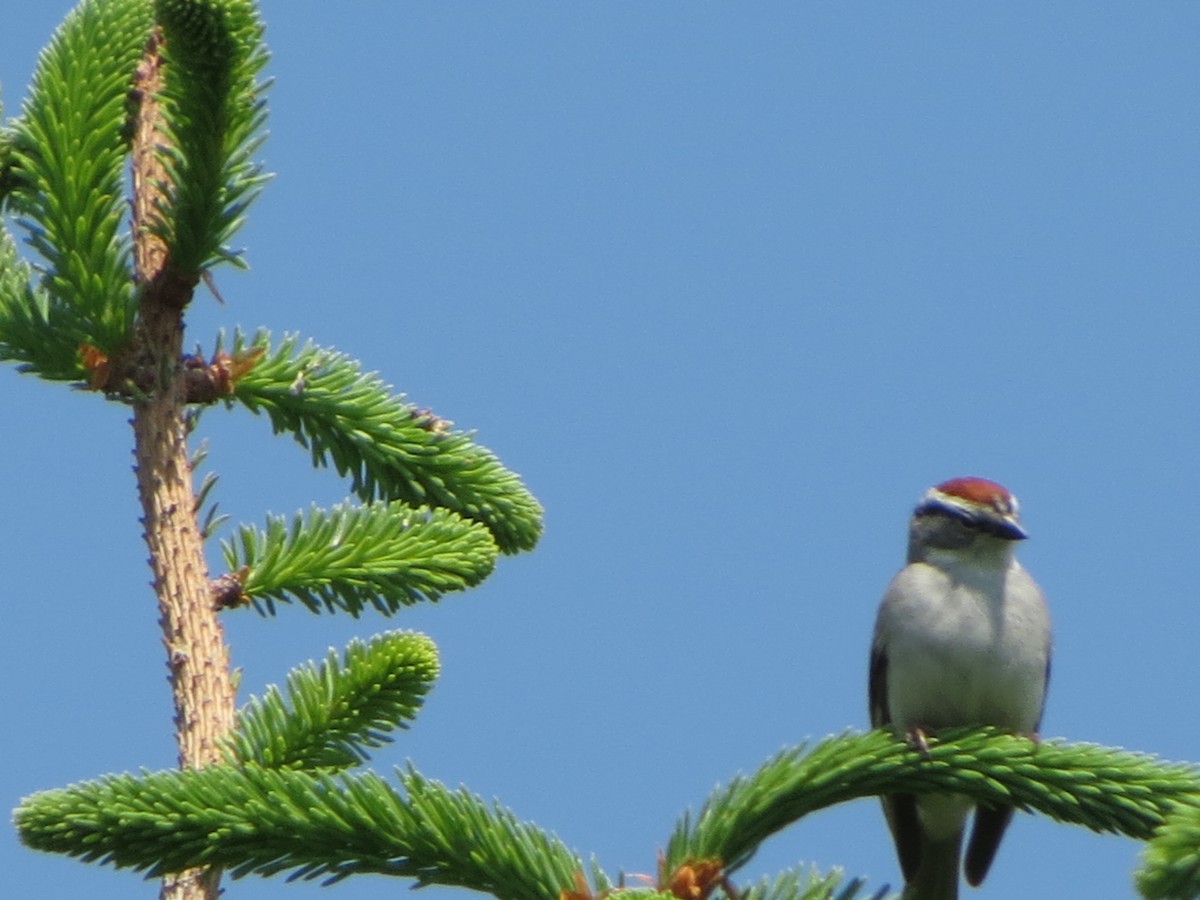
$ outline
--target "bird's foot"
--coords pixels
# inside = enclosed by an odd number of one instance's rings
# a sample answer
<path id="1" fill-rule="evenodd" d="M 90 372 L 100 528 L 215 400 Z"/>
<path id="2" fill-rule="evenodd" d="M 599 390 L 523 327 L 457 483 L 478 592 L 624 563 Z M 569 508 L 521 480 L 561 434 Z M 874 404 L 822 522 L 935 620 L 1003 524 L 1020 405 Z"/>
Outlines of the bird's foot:
<path id="1" fill-rule="evenodd" d="M 913 726 L 905 731 L 905 738 L 910 747 L 918 751 L 926 759 L 930 757 L 928 739 L 930 732 L 923 726 Z"/>

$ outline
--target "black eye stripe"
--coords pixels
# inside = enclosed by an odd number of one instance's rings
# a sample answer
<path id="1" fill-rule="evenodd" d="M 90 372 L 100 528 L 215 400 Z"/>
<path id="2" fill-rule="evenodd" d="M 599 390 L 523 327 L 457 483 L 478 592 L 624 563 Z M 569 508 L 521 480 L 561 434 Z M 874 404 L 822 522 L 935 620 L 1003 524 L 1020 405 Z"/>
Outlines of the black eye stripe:
<path id="1" fill-rule="evenodd" d="M 1025 536 L 1020 527 L 1003 518 L 995 517 L 1011 515 L 998 509 L 994 510 L 995 515 L 984 510 L 971 510 L 933 500 L 929 500 L 919 505 L 914 512 L 914 516 L 918 518 L 938 516 L 956 520 L 972 530 L 1008 540 L 1018 540 Z"/>

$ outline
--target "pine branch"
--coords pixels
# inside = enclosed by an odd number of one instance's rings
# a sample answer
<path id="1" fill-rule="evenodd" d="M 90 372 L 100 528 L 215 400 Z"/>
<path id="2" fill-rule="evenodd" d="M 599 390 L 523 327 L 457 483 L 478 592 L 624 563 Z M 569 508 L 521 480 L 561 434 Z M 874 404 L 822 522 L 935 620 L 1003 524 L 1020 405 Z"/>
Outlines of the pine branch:
<path id="1" fill-rule="evenodd" d="M 266 113 L 257 77 L 266 61 L 261 22 L 250 0 L 84 0 L 65 20 L 42 55 L 23 115 L 0 135 L 0 196 L 15 213 L 45 265 L 39 284 L 28 281 L 29 271 L 8 252 L 0 253 L 0 355 L 47 379 L 81 381 L 122 394 L 128 393 L 123 377 L 141 361 L 132 341 L 136 301 L 128 234 L 120 230 L 128 207 L 123 188 L 123 169 L 139 108 L 149 104 L 163 116 L 150 123 L 158 139 L 146 140 L 159 156 L 157 182 L 138 191 L 136 181 L 151 166 L 135 165 L 135 193 L 159 198 L 137 223 L 154 230 L 165 260 L 145 264 L 168 281 L 165 293 L 185 303 L 202 272 L 220 260 L 243 264 L 228 244 L 267 178 L 251 158 L 261 144 Z M 148 96 L 142 77 L 148 65 L 162 66 L 157 96 Z M 158 13 L 164 39 L 148 42 Z M 81 347 L 102 362 L 89 362 Z"/>
<path id="2" fill-rule="evenodd" d="M 820 873 L 814 868 L 806 870 L 799 868 L 782 873 L 772 879 L 764 879 L 741 893 L 742 900 L 855 900 L 866 887 L 862 879 L 856 878 L 844 882 L 844 873 L 836 869 L 826 873 Z M 870 900 L 883 900 L 889 894 L 886 887 L 877 890 L 870 896 Z M 899 895 L 895 895 L 895 900 L 899 900 Z"/>
<path id="3" fill-rule="evenodd" d="M 1200 808 L 1184 808 L 1169 818 L 1147 846 L 1142 866 L 1135 875 L 1135 881 L 1142 895 L 1150 900 L 1186 900 L 1200 896 Z"/>
<path id="4" fill-rule="evenodd" d="M 447 510 L 415 510 L 401 503 L 377 503 L 364 506 L 338 505 L 327 511 L 314 508 L 304 515 L 296 514 L 289 526 L 284 517 L 270 516 L 265 532 L 242 525 L 235 543 L 222 542 L 227 564 L 240 582 L 241 599 L 253 602 L 260 612 L 275 614 L 275 602 L 289 602 L 294 597 L 314 612 L 343 610 L 357 617 L 368 604 L 384 614 L 394 614 L 401 606 L 440 598 L 446 591 L 461 590 L 481 582 L 493 569 L 497 549 L 488 530 Z"/>
<path id="5" fill-rule="evenodd" d="M 372 873 L 414 878 L 419 885 L 446 883 L 488 892 L 504 900 L 556 900 L 582 863 L 556 839 L 462 789 L 453 791 L 410 770 L 400 773 L 403 795 L 372 772 L 351 776 L 225 765 L 187 772 L 167 771 L 140 776 L 119 775 L 27 797 L 14 815 L 22 840 L 31 847 L 145 872 L 149 878 L 198 865 L 225 867 L 235 878 L 251 874 L 268 876 L 291 870 L 293 878 L 338 880 L 355 874 Z"/>
<path id="6" fill-rule="evenodd" d="M 166 203 L 159 208 L 156 226 L 177 272 L 195 274 L 222 260 L 244 266 L 239 255 L 228 247 L 228 241 L 243 223 L 246 210 L 267 180 L 260 167 L 250 159 L 262 143 L 266 111 L 257 79 L 267 60 L 261 19 L 250 0 L 156 0 L 156 12 L 163 33 L 164 83 L 161 97 L 168 138 L 163 161 L 167 174 Z"/>
<path id="7" fill-rule="evenodd" d="M 731 872 L 745 863 L 763 840 L 813 811 L 848 800 L 886 793 L 959 793 L 980 801 L 1040 811 L 1057 820 L 1146 840 L 1176 808 L 1200 806 L 1200 772 L 1194 766 L 1165 763 L 1146 755 L 1092 745 L 1033 741 L 988 729 L 947 729 L 929 749 L 928 758 L 884 730 L 825 739 L 810 750 L 801 747 L 783 752 L 750 776 L 740 777 L 714 792 L 696 817 L 684 815 L 669 842 L 666 857 L 668 865 L 675 866 L 688 859 L 717 859 Z"/>
<path id="8" fill-rule="evenodd" d="M 13 291 L 12 258 L 0 260 L 9 283 L 0 292 L 0 358 L 22 362 L 22 368 L 49 379 L 76 380 L 86 377 L 78 349 L 84 342 L 114 353 L 130 339 L 136 304 L 130 270 L 130 243 L 120 229 L 127 206 L 122 186 L 123 166 L 129 147 L 128 102 L 134 72 L 151 26 L 150 5 L 144 0 L 86 0 L 68 15 L 40 57 L 31 92 L 20 117 L 5 133 L 5 170 L 0 176 L 9 207 L 15 211 L 32 247 L 46 261 L 40 285 Z"/>
<path id="9" fill-rule="evenodd" d="M 3 210 L 10 193 L 18 187 L 18 181 L 13 170 L 12 152 L 14 140 L 13 129 L 4 123 L 4 109 L 2 97 L 0 97 L 0 210 Z"/>
<path id="10" fill-rule="evenodd" d="M 191 772 L 112 777 L 26 798 L 15 814 L 22 840 L 33 847 L 159 874 L 200 864 L 226 867 L 236 875 L 293 872 L 293 877 L 338 879 L 363 872 L 413 877 L 420 884 L 455 884 L 518 900 L 589 897 L 592 891 L 575 890 L 584 868 L 559 841 L 463 790 L 452 791 L 409 770 L 400 774 L 405 797 L 374 775 L 337 776 L 271 769 L 221 766 Z M 987 728 L 945 732 L 926 757 L 885 731 L 826 739 L 809 751 L 793 748 L 713 794 L 695 820 L 685 816 L 669 844 L 662 870 L 670 880 L 687 868 L 699 873 L 707 864 L 710 884 L 744 864 L 763 840 L 810 812 L 838 802 L 881 793 L 960 793 L 977 800 L 1039 810 L 1059 820 L 1145 839 L 1177 809 L 1200 809 L 1200 776 L 1195 767 L 1160 762 L 1148 756 L 1093 745 L 1046 742 L 1038 744 Z M 760 887 L 764 898 L 792 897 L 787 879 Z M 601 893 L 608 881 L 593 877 Z"/>
<path id="11" fill-rule="evenodd" d="M 33 282 L 31 267 L 20 257 L 12 237 L 0 223 L 0 359 L 26 359 L 29 355 L 24 349 L 36 343 L 47 328 L 50 311 L 48 294 Z M 18 368 L 28 369 L 30 365 L 24 364 Z"/>
<path id="12" fill-rule="evenodd" d="M 553 836 L 517 819 L 507 808 L 491 807 L 465 789 L 451 790 L 436 781 L 426 779 L 410 767 L 399 774 L 409 800 L 409 824 L 422 830 L 420 844 L 425 860 L 413 867 L 418 887 L 431 884 L 454 885 L 486 891 L 503 900 L 529 900 L 539 897 L 556 900 L 563 887 L 571 883 L 572 873 L 581 867 L 580 859 Z"/>
<path id="13" fill-rule="evenodd" d="M 747 887 L 735 885 L 725 869 L 715 860 L 692 860 L 669 870 L 665 868 L 665 861 L 661 860 L 664 868 L 658 873 L 658 883 L 652 888 L 621 888 L 609 891 L 587 890 L 581 874 L 577 875 L 577 890 L 563 892 L 562 900 L 677 900 L 682 897 L 692 900 L 714 897 L 747 900 L 855 900 L 865 888 L 865 880 L 856 878 L 845 881 L 842 871 L 836 868 L 823 874 L 814 867 L 797 866 Z M 886 885 L 872 894 L 869 900 L 884 900 L 889 896 Z M 889 900 L 902 900 L 898 895 L 893 895 Z"/>
<path id="14" fill-rule="evenodd" d="M 299 348 L 296 336 L 290 336 L 235 382 L 234 397 L 253 411 L 266 411 L 276 433 L 287 432 L 311 452 L 314 465 L 332 465 L 340 475 L 351 477 L 351 490 L 363 500 L 400 500 L 415 506 L 444 507 L 488 526 L 502 552 L 512 553 L 533 548 L 541 532 L 542 509 L 515 474 L 506 469 L 490 451 L 472 441 L 470 435 L 450 430 L 447 422 L 402 400 L 375 374 L 362 372 L 358 363 L 341 353 L 307 343 Z M 245 338 L 239 334 L 234 341 L 234 355 L 244 351 Z M 252 344 L 266 347 L 270 338 L 259 332 Z"/>
<path id="15" fill-rule="evenodd" d="M 415 716 L 439 672 L 436 646 L 423 634 L 397 630 L 374 636 L 368 643 L 355 640 L 346 647 L 343 662 L 332 649 L 323 665 L 302 665 L 287 675 L 287 701 L 273 685 L 261 699 L 253 699 L 239 711 L 228 754 L 231 762 L 274 768 L 345 768 L 367 760 L 366 750 L 392 741 L 388 732 L 404 727 Z"/>

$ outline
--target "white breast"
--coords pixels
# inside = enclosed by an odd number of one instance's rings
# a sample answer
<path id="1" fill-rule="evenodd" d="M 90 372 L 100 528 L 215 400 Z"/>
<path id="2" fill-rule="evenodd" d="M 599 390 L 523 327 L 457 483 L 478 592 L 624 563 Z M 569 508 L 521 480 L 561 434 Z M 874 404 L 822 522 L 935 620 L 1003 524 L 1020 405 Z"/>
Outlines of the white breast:
<path id="1" fill-rule="evenodd" d="M 887 654 L 887 701 L 893 722 L 900 728 L 992 724 L 1028 734 L 1036 729 L 1043 706 L 1051 627 L 1040 591 L 1022 567 L 1015 562 L 1003 570 L 958 572 L 923 563 L 907 565 L 889 584 L 877 621 L 876 638 Z"/>

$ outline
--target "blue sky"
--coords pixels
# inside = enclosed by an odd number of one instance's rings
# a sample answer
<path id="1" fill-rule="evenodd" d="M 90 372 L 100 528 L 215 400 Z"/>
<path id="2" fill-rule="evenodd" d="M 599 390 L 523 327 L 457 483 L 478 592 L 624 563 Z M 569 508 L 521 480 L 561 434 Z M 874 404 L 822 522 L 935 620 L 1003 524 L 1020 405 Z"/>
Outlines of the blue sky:
<path id="1" fill-rule="evenodd" d="M 680 813 L 785 746 L 866 725 L 866 656 L 878 596 L 903 558 L 907 513 L 927 485 L 964 473 L 996 478 L 1018 494 L 1032 538 L 1020 552 L 1051 600 L 1057 651 L 1043 734 L 1200 760 L 1196 589 L 1200 349 L 1199 5 L 1178 3 L 890 7 L 689 3 L 332 4 L 264 1 L 273 61 L 266 166 L 276 174 L 241 235 L 252 271 L 217 271 L 225 306 L 201 294 L 189 315 L 191 342 L 210 348 L 219 327 L 292 331 L 352 353 L 415 401 L 471 430 L 522 476 L 547 509 L 545 537 L 534 553 L 504 560 L 484 587 L 393 618 L 230 614 L 227 629 L 245 693 L 282 680 L 289 667 L 387 627 L 420 628 L 440 644 L 444 673 L 413 728 L 371 763 L 382 773 L 410 758 L 423 773 L 497 799 L 615 871 L 648 872 Z M 169 695 L 139 530 L 126 410 L 4 371 L 6 510 L 0 520 L 6 625 L 0 632 L 0 682 L 8 726 L 0 795 L 11 808 L 25 794 L 110 772 L 172 765 Z M 203 420 L 222 509 L 239 522 L 343 499 L 346 486 L 250 413 L 212 409 Z M 979 898 L 1129 897 L 1136 842 L 1020 815 Z M 865 801 L 817 815 L 773 839 L 742 874 L 753 878 L 803 860 L 896 884 L 898 868 L 876 803 Z M 23 850 L 6 831 L 0 856 L 13 897 L 156 894 L 134 876 Z M 0 79 L 7 111 L 16 113 L 38 51 L 68 5 L 41 1 L 0 29 Z M 229 897 L 393 897 L 405 884 L 373 877 L 326 888 L 253 880 L 227 884 Z M 430 887 L 430 897 L 476 896 Z"/>

